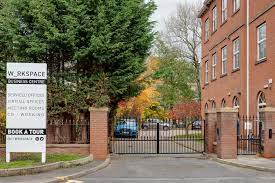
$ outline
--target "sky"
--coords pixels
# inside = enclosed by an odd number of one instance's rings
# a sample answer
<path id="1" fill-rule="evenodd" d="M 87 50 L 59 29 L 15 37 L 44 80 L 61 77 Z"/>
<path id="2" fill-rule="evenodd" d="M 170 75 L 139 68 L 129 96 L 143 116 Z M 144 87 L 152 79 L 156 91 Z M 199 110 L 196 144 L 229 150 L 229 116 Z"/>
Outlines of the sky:
<path id="1" fill-rule="evenodd" d="M 164 20 L 170 17 L 170 16 L 175 14 L 177 9 L 177 5 L 185 1 L 195 2 L 193 1 L 195 0 L 154 0 L 156 4 L 158 7 L 153 16 L 152 15 L 152 20 L 157 21 L 155 29 L 156 31 L 160 31 L 164 29 Z"/>

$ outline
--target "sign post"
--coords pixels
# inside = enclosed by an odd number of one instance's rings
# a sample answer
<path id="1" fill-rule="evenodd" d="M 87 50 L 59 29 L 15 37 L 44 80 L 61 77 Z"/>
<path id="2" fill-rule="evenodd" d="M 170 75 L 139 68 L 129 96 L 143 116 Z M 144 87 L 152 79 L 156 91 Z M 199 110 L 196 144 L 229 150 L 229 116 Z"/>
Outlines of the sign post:
<path id="1" fill-rule="evenodd" d="M 47 65 L 42 63 L 7 63 L 7 72 L 6 76 L 7 80 L 6 93 L 6 162 L 10 162 L 10 152 L 42 152 L 42 163 L 46 163 L 46 128 L 47 106 Z"/>

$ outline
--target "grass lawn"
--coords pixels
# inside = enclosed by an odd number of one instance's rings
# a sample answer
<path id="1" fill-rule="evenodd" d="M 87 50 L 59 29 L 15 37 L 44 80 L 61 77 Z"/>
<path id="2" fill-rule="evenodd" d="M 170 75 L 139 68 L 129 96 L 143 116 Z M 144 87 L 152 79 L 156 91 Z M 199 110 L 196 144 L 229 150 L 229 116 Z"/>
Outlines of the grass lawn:
<path id="1" fill-rule="evenodd" d="M 24 154 L 17 156 L 14 158 L 12 158 L 10 163 L 6 163 L 5 161 L 5 157 L 0 157 L 0 169 L 16 168 L 33 166 L 36 165 L 41 165 L 41 154 L 34 153 L 32 154 Z M 84 157 L 84 156 L 68 154 L 47 154 L 47 160 L 46 158 L 47 163 L 51 163 L 55 162 L 66 161 L 76 160 Z"/>

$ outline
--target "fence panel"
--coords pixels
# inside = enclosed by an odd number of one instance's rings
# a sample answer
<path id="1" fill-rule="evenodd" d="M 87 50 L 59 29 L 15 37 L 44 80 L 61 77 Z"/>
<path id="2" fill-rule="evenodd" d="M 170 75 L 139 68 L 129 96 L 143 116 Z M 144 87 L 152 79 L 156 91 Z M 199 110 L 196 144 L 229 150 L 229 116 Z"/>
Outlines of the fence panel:
<path id="1" fill-rule="evenodd" d="M 262 151 L 263 149 L 263 140 L 262 136 L 263 132 L 262 127 L 263 121 L 256 117 L 242 117 L 238 119 L 237 126 L 237 143 L 238 155 L 254 155 Z"/>
<path id="2" fill-rule="evenodd" d="M 49 120 L 47 124 L 47 144 L 89 144 L 90 142 L 90 122 L 88 119 L 79 121 L 69 120 L 57 119 L 53 119 L 55 120 Z M 1 126 L 0 127 L 0 144 L 5 144 L 5 136 L 6 132 L 5 131 L 5 127 Z"/>

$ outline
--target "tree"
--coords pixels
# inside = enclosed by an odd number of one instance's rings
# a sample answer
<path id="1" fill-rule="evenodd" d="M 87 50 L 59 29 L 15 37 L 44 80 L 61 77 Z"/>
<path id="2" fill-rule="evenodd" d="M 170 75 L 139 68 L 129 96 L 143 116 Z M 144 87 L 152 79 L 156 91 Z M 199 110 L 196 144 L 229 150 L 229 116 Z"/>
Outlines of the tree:
<path id="1" fill-rule="evenodd" d="M 69 0 L 9 0 L 0 11 L 0 59 L 3 63 L 7 60 L 17 62 L 44 62 L 48 64 L 49 81 L 49 97 L 48 106 L 53 115 L 59 115 L 66 111 L 72 114 L 77 114 L 83 110 L 87 110 L 89 106 L 101 107 L 102 106 L 110 106 L 113 110 L 119 101 L 137 95 L 142 88 L 136 79 L 144 70 L 145 66 L 144 62 L 148 54 L 154 38 L 153 23 L 149 20 L 156 7 L 153 1 L 129 0 L 81 0 L 77 1 Z"/>
<path id="2" fill-rule="evenodd" d="M 131 98 L 125 101 L 120 101 L 118 107 L 117 112 L 117 116 L 127 116 L 144 117 L 145 112 L 144 114 L 146 108 L 150 107 L 152 104 L 157 102 L 157 97 L 158 99 L 159 94 L 154 86 L 157 81 L 153 79 L 152 74 L 153 76 L 154 72 L 158 69 L 159 60 L 157 58 L 153 57 L 149 57 L 146 62 L 146 71 L 145 71 L 141 74 L 137 80 L 140 84 L 144 86 L 144 88 L 140 93 L 139 95 L 135 97 L 131 97 Z"/>
<path id="3" fill-rule="evenodd" d="M 5 88 L 5 84 L 6 80 L 5 79 L 6 75 L 5 71 L 5 67 L 4 63 L 1 63 L 0 61 L 0 98 L 2 94 L 3 96 L 4 94 Z"/>
<path id="4" fill-rule="evenodd" d="M 155 88 L 151 87 L 148 87 L 144 89 L 138 96 L 130 98 L 127 102 L 123 102 L 121 101 L 119 106 L 117 115 L 120 116 L 132 116 L 140 118 L 145 116 L 145 110 L 149 108 L 154 104 L 156 104 L 157 103 L 156 98 L 159 95 Z"/>
<path id="5" fill-rule="evenodd" d="M 181 102 L 188 101 L 192 100 L 195 95 L 194 89 L 193 91 L 192 86 L 195 76 L 194 69 L 190 63 L 178 57 L 178 52 L 167 46 L 163 41 L 159 40 L 157 45 L 159 58 L 159 69 L 155 72 L 153 77 L 161 81 L 161 83 L 157 85 L 157 90 L 160 94 L 159 100 L 162 106 L 169 109 L 176 104 Z"/>
<path id="6" fill-rule="evenodd" d="M 173 106 L 170 112 L 169 116 L 173 119 L 183 119 L 188 117 L 192 118 L 196 118 L 200 116 L 201 112 L 200 107 L 201 109 L 201 106 L 199 102 L 193 101 L 189 101 L 187 102 L 179 103 Z"/>
<path id="7" fill-rule="evenodd" d="M 188 2 L 184 2 L 178 6 L 176 15 L 170 17 L 166 22 L 166 30 L 161 34 L 161 38 L 167 46 L 174 50 L 178 53 L 178 57 L 185 60 L 190 62 L 194 68 L 195 75 L 195 80 L 197 88 L 197 96 L 199 100 L 201 96 L 200 75 L 200 61 L 199 54 L 201 46 L 201 24 L 200 19 L 196 18 L 199 11 L 201 2 L 200 4 L 198 0 L 192 3 Z"/>

